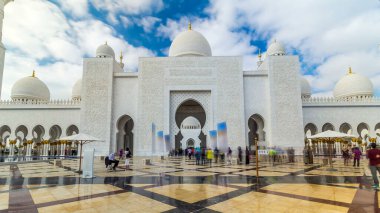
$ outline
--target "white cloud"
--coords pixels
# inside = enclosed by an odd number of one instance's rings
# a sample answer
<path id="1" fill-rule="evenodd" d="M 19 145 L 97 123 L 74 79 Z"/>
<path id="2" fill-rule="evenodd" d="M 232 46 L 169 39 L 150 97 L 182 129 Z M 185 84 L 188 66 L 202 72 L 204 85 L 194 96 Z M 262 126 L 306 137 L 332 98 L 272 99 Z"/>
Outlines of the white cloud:
<path id="1" fill-rule="evenodd" d="M 117 16 L 121 14 L 124 15 L 133 15 L 150 14 L 159 11 L 163 9 L 164 5 L 162 0 L 93 0 L 91 2 L 98 11 L 104 11 L 108 13 L 107 19 L 114 24 L 118 23 Z"/>
<path id="2" fill-rule="evenodd" d="M 83 16 L 78 20 L 71 20 L 59 9 L 57 5 L 47 1 L 31 0 L 20 0 L 8 4 L 5 9 L 5 16 L 3 30 L 3 42 L 7 48 L 1 99 L 9 99 L 11 87 L 15 81 L 23 77 L 31 75 L 33 69 L 37 70 L 37 76 L 47 84 L 50 90 L 52 98 L 57 99 L 70 98 L 72 86 L 82 75 L 82 62 L 84 56 L 93 57 L 98 46 L 106 41 L 115 48 L 116 55 L 121 51 L 123 51 L 127 60 L 125 63 L 128 70 L 136 70 L 138 65 L 138 56 L 154 56 L 153 52 L 143 47 L 135 47 L 128 43 L 110 26 L 90 16 Z"/>
<path id="3" fill-rule="evenodd" d="M 256 47 L 250 44 L 250 35 L 243 32 L 236 31 L 232 31 L 228 26 L 221 23 L 216 19 L 202 19 L 192 18 L 192 29 L 197 31 L 203 34 L 210 44 L 212 50 L 212 54 L 216 56 L 226 56 L 243 55 L 248 56 L 251 60 Z M 188 24 L 188 17 L 182 17 L 179 21 L 171 20 L 169 19 L 165 25 L 161 25 L 157 30 L 159 35 L 163 36 L 168 37 L 173 41 L 174 37 L 182 31 L 187 30 Z M 252 67 L 244 67 L 247 69 L 252 69 Z"/>
<path id="4" fill-rule="evenodd" d="M 75 17 L 83 17 L 89 15 L 88 12 L 88 0 L 58 0 L 59 5 L 61 6 L 62 10 L 74 16 Z"/>
<path id="5" fill-rule="evenodd" d="M 134 19 L 134 22 L 138 24 L 137 25 L 142 27 L 145 33 L 146 32 L 151 32 L 153 28 L 157 22 L 161 21 L 161 19 L 155 17 L 149 16 L 145 17 L 143 17 L 139 19 Z"/>
<path id="6" fill-rule="evenodd" d="M 302 54 L 306 67 L 317 67 L 315 76 L 310 80 L 313 91 L 322 94 L 330 94 L 336 82 L 346 71 L 348 66 L 352 65 L 357 72 L 372 78 L 380 75 L 380 55 L 378 49 L 380 30 L 380 2 L 376 0 L 363 1 L 351 0 L 322 0 L 318 1 L 296 0 L 270 0 L 266 1 L 256 0 L 241 0 L 237 1 L 223 0 L 212 0 L 209 6 L 205 11 L 210 18 L 196 19 L 194 28 L 204 34 L 210 43 L 214 55 L 244 55 L 252 60 L 254 48 L 249 41 L 256 39 L 271 40 L 275 38 L 285 44 L 288 50 L 296 50 Z M 186 19 L 182 18 L 179 22 L 169 21 L 159 29 L 160 35 L 172 38 L 181 30 L 185 30 Z M 376 91 L 380 91 L 380 84 L 373 80 Z M 238 30 L 243 27 L 254 29 L 254 32 Z M 245 69 L 252 69 L 255 67 L 247 67 L 255 64 L 245 62 Z M 310 70 L 301 70 L 304 74 Z"/>

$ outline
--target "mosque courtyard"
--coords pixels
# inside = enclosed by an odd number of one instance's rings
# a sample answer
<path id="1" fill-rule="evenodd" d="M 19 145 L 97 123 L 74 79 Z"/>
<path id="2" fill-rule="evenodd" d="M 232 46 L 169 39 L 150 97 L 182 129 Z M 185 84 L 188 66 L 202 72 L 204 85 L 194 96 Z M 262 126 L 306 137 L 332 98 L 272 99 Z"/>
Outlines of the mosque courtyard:
<path id="1" fill-rule="evenodd" d="M 207 165 L 195 165 L 195 161 L 182 157 L 174 157 L 163 160 L 154 158 L 151 165 L 144 165 L 141 158 L 134 158 L 130 170 L 125 171 L 122 162 L 115 171 L 109 171 L 105 168 L 104 161 L 99 159 L 95 161 L 94 170 L 95 179 L 84 179 L 76 172 L 78 163 L 76 159 L 61 160 L 62 165 L 54 166 L 53 160 L 22 163 L 0 163 L 0 212 L 377 212 L 379 208 L 379 199 L 376 191 L 371 188 L 372 181 L 366 160 L 362 160 L 360 167 L 344 166 L 341 158 L 334 159 L 334 167 L 337 171 L 327 171 L 328 166 L 322 166 L 322 159 L 314 158 L 314 164 L 305 165 L 301 158 L 296 158 L 296 163 L 279 162 L 274 165 L 270 162 L 259 162 L 259 179 L 256 178 L 256 172 L 255 161 L 248 165 L 213 163 L 211 167 Z"/>

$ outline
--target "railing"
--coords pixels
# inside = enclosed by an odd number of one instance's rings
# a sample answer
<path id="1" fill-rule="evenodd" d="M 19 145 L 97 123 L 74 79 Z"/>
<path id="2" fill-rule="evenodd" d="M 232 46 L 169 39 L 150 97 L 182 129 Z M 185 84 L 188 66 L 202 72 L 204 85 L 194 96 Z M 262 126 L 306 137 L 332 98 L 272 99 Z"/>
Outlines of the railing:
<path id="1" fill-rule="evenodd" d="M 380 105 L 380 97 L 358 97 L 344 98 L 324 97 L 311 97 L 309 98 L 302 98 L 302 103 L 305 105 Z"/>
<path id="2" fill-rule="evenodd" d="M 25 101 L 21 100 L 0 100 L 0 106 L 10 106 L 15 105 L 19 106 L 23 105 L 28 106 L 32 105 L 51 106 L 80 106 L 81 100 L 74 100 L 68 99 L 66 100 L 51 100 L 47 101 L 39 100 L 29 100 Z"/>

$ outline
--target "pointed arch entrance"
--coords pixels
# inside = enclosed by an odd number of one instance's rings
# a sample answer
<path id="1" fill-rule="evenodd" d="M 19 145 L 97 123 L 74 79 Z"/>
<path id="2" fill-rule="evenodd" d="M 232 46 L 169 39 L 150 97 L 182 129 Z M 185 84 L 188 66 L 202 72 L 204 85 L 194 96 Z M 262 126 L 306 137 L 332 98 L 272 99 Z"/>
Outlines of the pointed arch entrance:
<path id="1" fill-rule="evenodd" d="M 175 116 L 175 121 L 179 131 L 175 136 L 175 149 L 182 148 L 186 148 L 188 144 L 184 142 L 181 143 L 182 139 L 184 139 L 184 131 L 190 131 L 199 129 L 200 130 L 198 135 L 194 136 L 193 140 L 194 142 L 198 140 L 200 141 L 200 147 L 206 147 L 206 135 L 203 131 L 203 128 L 206 123 L 206 114 L 205 110 L 202 105 L 198 102 L 192 99 L 187 99 L 180 104 L 176 111 Z M 200 126 L 197 126 L 197 124 L 191 125 L 181 128 L 184 120 L 190 117 L 192 117 L 198 121 Z"/>
<path id="2" fill-rule="evenodd" d="M 128 115 L 122 115 L 117 122 L 117 130 L 116 136 L 117 146 L 117 150 L 121 149 L 126 150 L 126 148 L 129 148 L 133 153 L 134 141 L 134 137 L 133 133 L 134 123 L 133 119 Z"/>
<path id="3" fill-rule="evenodd" d="M 261 115 L 257 114 L 252 114 L 248 120 L 248 129 L 249 127 L 248 138 L 249 145 L 250 147 L 254 146 L 254 141 L 255 137 L 258 141 L 265 141 L 264 121 L 263 117 Z"/>

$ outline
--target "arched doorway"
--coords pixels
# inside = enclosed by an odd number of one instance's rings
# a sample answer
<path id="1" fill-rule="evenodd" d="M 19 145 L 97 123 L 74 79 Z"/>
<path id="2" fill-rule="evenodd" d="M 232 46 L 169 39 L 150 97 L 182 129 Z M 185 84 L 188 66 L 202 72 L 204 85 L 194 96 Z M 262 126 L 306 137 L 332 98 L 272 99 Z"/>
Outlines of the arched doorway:
<path id="1" fill-rule="evenodd" d="M 204 134 L 203 129 L 204 126 L 206 122 L 206 113 L 202 105 L 196 101 L 191 99 L 190 99 L 183 102 L 179 106 L 176 111 L 175 115 L 175 119 L 177 127 L 178 127 L 179 131 L 175 136 L 175 148 L 177 149 L 181 147 L 182 148 L 186 148 L 187 144 L 182 144 L 181 142 L 184 137 L 183 132 L 182 134 L 181 126 L 183 122 L 186 118 L 191 117 L 195 118 L 199 123 L 200 127 L 196 125 L 192 126 L 186 127 L 186 132 L 190 129 L 197 130 L 195 129 L 200 129 L 199 135 L 195 136 L 196 138 L 197 136 L 200 141 L 200 147 L 205 147 L 207 146 L 206 141 L 206 134 Z"/>
<path id="2" fill-rule="evenodd" d="M 369 136 L 369 125 L 363 122 L 364 123 L 360 123 L 357 128 L 357 133 L 358 131 L 359 136 L 361 139 L 366 141 Z"/>
<path id="3" fill-rule="evenodd" d="M 33 151 L 32 155 L 38 155 L 38 156 L 42 154 L 41 142 L 43 141 L 43 138 L 45 134 L 45 130 L 43 126 L 39 125 L 38 125 L 34 127 L 32 131 L 33 143 L 34 141 L 33 147 Z"/>
<path id="4" fill-rule="evenodd" d="M 121 149 L 126 150 L 124 149 L 129 148 L 132 152 L 133 154 L 133 149 L 134 145 L 133 140 L 133 133 L 132 131 L 134 127 L 134 123 L 132 118 L 128 115 L 124 115 L 120 117 L 117 123 L 117 127 L 118 131 L 116 134 L 117 144 L 117 150 Z"/>
<path id="5" fill-rule="evenodd" d="M 66 136 L 70 136 L 72 135 L 79 134 L 79 128 L 75 125 L 70 125 L 66 130 Z"/>
<path id="6" fill-rule="evenodd" d="M 52 142 L 59 139 L 61 137 L 62 131 L 61 127 L 57 125 L 55 125 L 51 127 L 49 131 L 50 138 L 48 139 Z"/>
<path id="7" fill-rule="evenodd" d="M 2 155 L 4 155 L 7 147 L 9 147 L 7 143 L 11 133 L 11 130 L 9 126 L 5 125 L 4 125 L 0 127 L 0 142 L 3 148 L 0 147 L 1 156 Z"/>
<path id="8" fill-rule="evenodd" d="M 265 141 L 264 121 L 264 120 L 262 116 L 258 114 L 255 114 L 251 116 L 250 117 L 248 120 L 248 129 L 249 127 L 248 138 L 249 145 L 250 147 L 254 146 L 254 141 L 255 137 L 258 141 Z"/>
<path id="9" fill-rule="evenodd" d="M 343 125 L 342 123 L 339 129 L 339 132 L 348 134 L 352 134 L 352 129 L 351 125 L 347 123 L 343 123 Z"/>
<path id="10" fill-rule="evenodd" d="M 375 130 L 376 137 L 379 138 L 380 136 L 380 123 L 377 123 L 375 126 L 374 130 Z"/>
<path id="11" fill-rule="evenodd" d="M 322 132 L 329 130 L 334 131 L 335 129 L 335 127 L 330 123 L 325 123 L 322 127 Z"/>
<path id="12" fill-rule="evenodd" d="M 317 131 L 317 127 L 316 125 L 312 123 L 308 123 L 305 127 L 304 130 L 306 138 L 313 135 L 317 134 L 318 130 Z"/>
<path id="13" fill-rule="evenodd" d="M 28 134 L 28 130 L 26 126 L 25 125 L 21 125 L 16 128 L 15 133 L 17 141 L 17 144 L 18 146 L 23 145 L 22 148 L 23 146 L 22 150 L 18 150 L 19 154 L 25 155 L 26 153 L 26 147 L 25 147 L 27 139 L 26 138 Z"/>
<path id="14" fill-rule="evenodd" d="M 186 145 L 187 147 L 191 147 L 194 148 L 195 146 L 195 141 L 192 139 L 188 139 Z"/>

